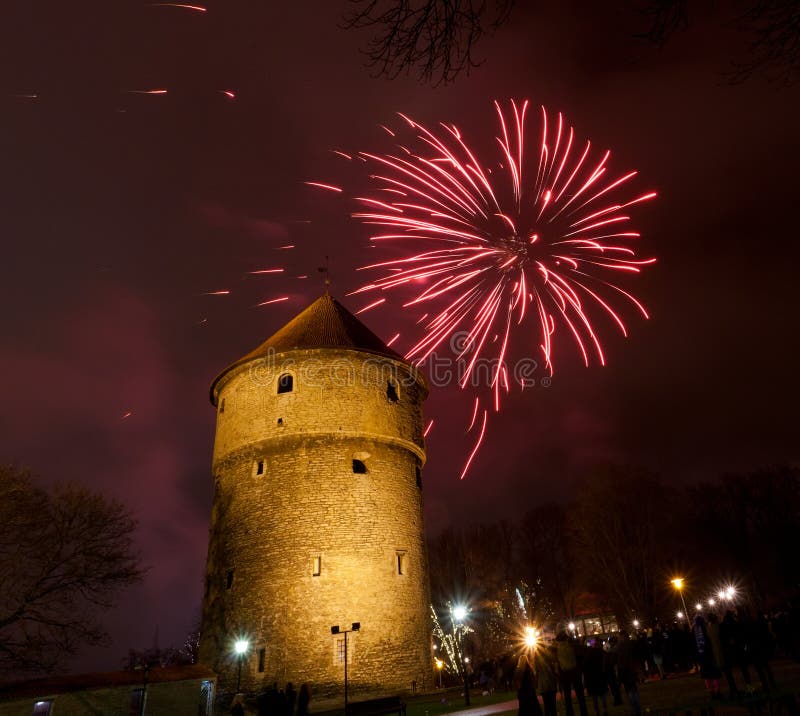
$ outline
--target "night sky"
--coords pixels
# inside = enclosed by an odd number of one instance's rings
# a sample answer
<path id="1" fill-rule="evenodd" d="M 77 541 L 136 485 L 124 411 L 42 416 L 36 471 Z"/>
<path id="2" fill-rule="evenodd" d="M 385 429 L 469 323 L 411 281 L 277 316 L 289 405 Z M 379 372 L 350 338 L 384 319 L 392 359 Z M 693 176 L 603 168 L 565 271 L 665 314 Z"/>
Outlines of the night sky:
<path id="1" fill-rule="evenodd" d="M 477 47 L 484 64 L 450 86 L 430 87 L 412 77 L 374 78 L 359 51 L 371 34 L 339 27 L 345 0 L 287 3 L 209 2 L 207 14 L 137 2 L 26 2 L 4 2 L 0 17 L 0 224 L 3 268 L 0 361 L 5 384 L 0 422 L 0 459 L 32 467 L 46 483 L 74 479 L 125 502 L 140 520 L 138 543 L 150 573 L 106 619 L 114 645 L 84 654 L 73 668 L 116 668 L 129 647 L 148 647 L 158 626 L 161 645 L 180 644 L 199 614 L 211 497 L 210 463 L 215 417 L 207 388 L 218 371 L 262 341 L 325 290 L 318 269 L 330 255 L 332 293 L 353 311 L 364 303 L 344 296 L 361 283 L 355 271 L 369 252 L 366 229 L 352 221 L 341 199 L 303 185 L 306 180 L 335 180 L 340 166 L 330 151 L 378 148 L 397 110 L 426 122 L 455 121 L 479 143 L 494 141 L 492 100 L 518 97 L 565 112 L 580 134 L 614 151 L 615 168 L 637 168 L 660 197 L 637 215 L 646 250 L 660 259 L 631 285 L 651 310 L 650 322 L 628 313 L 629 339 L 603 326 L 608 366 L 585 368 L 566 332 L 556 333 L 557 372 L 551 385 L 506 400 L 467 479 L 456 479 L 473 440 L 463 434 L 472 399 L 453 387 L 434 390 L 424 409 L 434 420 L 424 477 L 428 531 L 482 519 L 513 518 L 540 501 L 569 498 L 583 470 L 600 460 L 644 464 L 678 484 L 775 463 L 798 464 L 797 297 L 798 90 L 757 75 L 743 84 L 729 84 L 724 75 L 746 49 L 746 38 L 716 17 L 699 17 L 661 49 L 637 40 L 647 20 L 615 3 L 520 3 L 510 24 Z M 386 341 L 409 320 L 378 309 L 362 319 Z M 248 276 L 247 270 L 286 266 L 285 276 Z M 261 308 L 253 304 L 283 294 L 290 300 Z M 167 87 L 167 96 L 129 93 Z M 201 295 L 226 288 L 228 296 Z"/>

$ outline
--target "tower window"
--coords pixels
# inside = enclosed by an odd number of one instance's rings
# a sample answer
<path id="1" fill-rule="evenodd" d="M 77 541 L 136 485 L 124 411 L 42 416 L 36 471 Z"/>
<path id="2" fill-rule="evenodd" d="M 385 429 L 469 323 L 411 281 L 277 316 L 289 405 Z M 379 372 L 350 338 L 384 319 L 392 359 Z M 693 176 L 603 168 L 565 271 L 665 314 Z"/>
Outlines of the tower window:
<path id="1" fill-rule="evenodd" d="M 258 672 L 262 674 L 265 670 L 266 652 L 265 647 L 258 650 Z"/>
<path id="2" fill-rule="evenodd" d="M 313 568 L 312 575 L 316 577 L 321 575 L 321 556 L 316 556 L 313 560 Z"/>
<path id="3" fill-rule="evenodd" d="M 224 397 L 220 403 L 219 411 L 220 413 L 224 413 L 225 411 L 225 400 Z"/>
<path id="4" fill-rule="evenodd" d="M 283 418 L 278 418 L 277 421 L 277 425 L 279 426 L 283 426 Z"/>
<path id="5" fill-rule="evenodd" d="M 396 385 L 393 381 L 389 380 L 387 383 L 386 394 L 387 398 L 390 402 L 397 403 L 399 398 Z"/>
<path id="6" fill-rule="evenodd" d="M 353 473 L 358 474 L 367 474 L 367 468 L 365 463 L 362 460 L 354 459 L 352 461 L 352 469 Z"/>
<path id="7" fill-rule="evenodd" d="M 256 473 L 258 475 L 263 475 L 264 473 L 264 461 L 262 460 L 257 462 Z"/>
<path id="8" fill-rule="evenodd" d="M 278 380 L 278 388 L 277 390 L 278 394 L 293 392 L 293 376 L 290 374 L 281 374 Z"/>
<path id="9" fill-rule="evenodd" d="M 415 468 L 416 485 L 420 490 L 422 487 L 421 470 L 419 465 L 416 465 Z"/>
<path id="10" fill-rule="evenodd" d="M 406 566 L 406 557 L 405 552 L 398 551 L 396 554 L 397 574 L 402 576 L 405 572 Z"/>
<path id="11" fill-rule="evenodd" d="M 234 571 L 232 570 L 228 570 L 226 574 L 226 589 L 230 590 L 232 587 L 234 579 Z"/>
<path id="12" fill-rule="evenodd" d="M 335 643 L 335 659 L 337 663 L 344 663 L 345 657 L 345 642 L 344 637 L 337 637 Z"/>

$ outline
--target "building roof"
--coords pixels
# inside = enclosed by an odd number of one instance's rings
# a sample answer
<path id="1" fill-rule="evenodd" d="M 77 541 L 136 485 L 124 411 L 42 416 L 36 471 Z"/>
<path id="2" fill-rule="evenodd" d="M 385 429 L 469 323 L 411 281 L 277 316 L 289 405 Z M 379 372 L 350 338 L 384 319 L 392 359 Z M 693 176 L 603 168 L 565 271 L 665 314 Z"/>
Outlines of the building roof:
<path id="1" fill-rule="evenodd" d="M 112 687 L 142 685 L 144 676 L 142 670 L 132 670 L 128 671 L 104 672 L 45 677 L 12 683 L 0 684 L 0 701 L 16 698 L 33 697 L 43 697 L 56 694 Z M 147 684 L 192 680 L 212 680 L 216 678 L 215 672 L 201 664 L 155 667 L 148 669 Z"/>
<path id="2" fill-rule="evenodd" d="M 369 353 L 403 361 L 403 357 L 391 349 L 376 335 L 340 303 L 326 292 L 317 299 L 259 346 L 227 367 L 213 382 L 211 388 L 211 401 L 215 403 L 214 391 L 217 384 L 222 377 L 233 368 L 271 354 L 295 350 L 326 348 L 345 349 Z"/>

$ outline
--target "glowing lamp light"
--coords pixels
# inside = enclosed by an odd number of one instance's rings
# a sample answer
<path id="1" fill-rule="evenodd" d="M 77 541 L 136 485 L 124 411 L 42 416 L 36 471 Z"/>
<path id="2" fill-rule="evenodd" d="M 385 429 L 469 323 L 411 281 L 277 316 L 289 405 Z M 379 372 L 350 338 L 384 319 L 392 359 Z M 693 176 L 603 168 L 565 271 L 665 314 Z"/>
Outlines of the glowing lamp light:
<path id="1" fill-rule="evenodd" d="M 722 600 L 726 598 L 726 594 L 725 590 L 720 590 L 717 596 L 719 600 Z"/>
<path id="2" fill-rule="evenodd" d="M 524 640 L 526 647 L 530 648 L 534 648 L 537 643 L 537 636 L 535 628 L 529 626 L 525 628 L 525 633 Z"/>
<path id="3" fill-rule="evenodd" d="M 464 662 L 465 664 L 470 662 L 470 658 L 468 657 L 464 657 Z"/>
<path id="4" fill-rule="evenodd" d="M 634 619 L 633 622 L 632 621 L 634 627 L 637 628 L 639 627 L 640 623 L 638 619 Z"/>
<path id="5" fill-rule="evenodd" d="M 684 618 L 684 616 L 683 612 L 679 611 L 676 614 L 677 619 L 679 619 L 679 620 Z"/>
<path id="6" fill-rule="evenodd" d="M 713 598 L 709 598 L 711 599 L 708 599 L 708 605 L 712 607 L 716 604 L 715 600 Z"/>
<path id="7" fill-rule="evenodd" d="M 676 577 L 671 580 L 671 585 L 672 583 L 673 587 L 679 591 L 683 589 L 684 583 L 684 579 L 680 577 Z"/>
<path id="8" fill-rule="evenodd" d="M 576 630 L 576 626 L 574 622 L 570 622 L 568 625 L 568 627 L 570 631 L 574 631 Z"/>
<path id="9" fill-rule="evenodd" d="M 234 644 L 234 650 L 237 655 L 243 655 L 248 651 L 249 647 L 249 642 L 244 639 L 238 639 Z"/>
<path id="10" fill-rule="evenodd" d="M 736 591 L 734 587 L 730 586 L 725 589 L 725 598 L 729 600 L 733 599 L 736 593 Z"/>
<path id="11" fill-rule="evenodd" d="M 439 670 L 443 670 L 444 664 L 443 660 L 437 658 L 435 661 L 436 668 Z"/>
<path id="12" fill-rule="evenodd" d="M 697 611 L 701 611 L 702 609 L 702 604 L 698 602 L 695 606 L 695 607 Z"/>
<path id="13" fill-rule="evenodd" d="M 453 615 L 455 619 L 459 622 L 463 621 L 466 617 L 467 613 L 467 608 L 463 605 L 458 605 L 453 608 Z"/>

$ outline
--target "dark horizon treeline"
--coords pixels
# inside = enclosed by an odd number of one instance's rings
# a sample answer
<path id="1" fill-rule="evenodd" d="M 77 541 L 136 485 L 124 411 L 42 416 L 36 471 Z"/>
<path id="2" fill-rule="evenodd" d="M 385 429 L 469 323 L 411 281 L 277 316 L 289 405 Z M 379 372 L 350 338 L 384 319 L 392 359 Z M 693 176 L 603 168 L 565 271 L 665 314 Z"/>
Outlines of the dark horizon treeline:
<path id="1" fill-rule="evenodd" d="M 800 533 L 800 470 L 786 467 L 765 468 L 748 474 L 727 475 L 689 487 L 674 487 L 656 473 L 627 465 L 602 465 L 585 474 L 573 501 L 563 504 L 551 503 L 534 505 L 520 521 L 485 523 L 462 529 L 449 528 L 428 541 L 432 601 L 437 610 L 449 603 L 467 599 L 474 608 L 482 604 L 482 620 L 491 634 L 502 640 L 502 623 L 516 616 L 540 624 L 568 619 L 589 602 L 601 610 L 615 614 L 621 626 L 636 618 L 645 624 L 657 619 L 672 621 L 681 605 L 669 581 L 678 574 L 686 579 L 684 593 L 690 613 L 696 601 L 706 602 L 723 584 L 734 583 L 751 608 L 775 608 L 797 592 L 800 581 L 800 551 L 794 545 Z"/>

